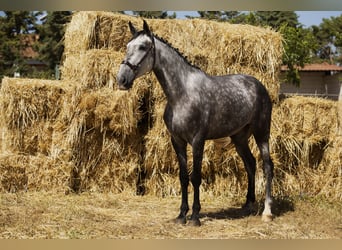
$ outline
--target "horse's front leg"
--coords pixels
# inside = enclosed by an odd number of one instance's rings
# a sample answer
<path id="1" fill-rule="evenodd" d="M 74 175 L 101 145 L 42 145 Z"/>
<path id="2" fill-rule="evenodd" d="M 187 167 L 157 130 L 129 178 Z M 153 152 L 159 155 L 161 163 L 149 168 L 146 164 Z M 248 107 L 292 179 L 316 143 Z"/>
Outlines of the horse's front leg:
<path id="1" fill-rule="evenodd" d="M 171 140 L 174 149 L 176 153 L 179 164 L 180 169 L 179 176 L 181 184 L 182 199 L 179 216 L 176 219 L 176 223 L 185 224 L 186 224 L 186 215 L 189 210 L 188 199 L 188 190 L 189 178 L 187 166 L 187 157 L 186 148 L 187 144 L 185 141 L 178 139 L 176 140 L 173 136 Z"/>
<path id="2" fill-rule="evenodd" d="M 194 190 L 194 197 L 192 211 L 191 220 L 191 224 L 195 226 L 200 226 L 201 224 L 199 218 L 199 213 L 201 209 L 200 200 L 200 193 L 199 188 L 201 184 L 201 168 L 203 156 L 204 146 L 205 142 L 201 139 L 196 141 L 195 141 L 192 146 L 193 150 L 193 170 L 191 176 L 191 180 Z"/>

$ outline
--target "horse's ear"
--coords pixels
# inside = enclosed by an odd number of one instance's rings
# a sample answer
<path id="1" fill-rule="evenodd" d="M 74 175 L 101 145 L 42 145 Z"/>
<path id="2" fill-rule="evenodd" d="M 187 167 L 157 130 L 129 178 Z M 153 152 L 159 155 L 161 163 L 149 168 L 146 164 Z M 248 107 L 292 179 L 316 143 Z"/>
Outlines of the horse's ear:
<path id="1" fill-rule="evenodd" d="M 146 21 L 144 19 L 143 21 L 143 29 L 147 34 L 151 36 L 152 34 L 152 32 L 151 32 L 149 27 Z"/>
<path id="2" fill-rule="evenodd" d="M 137 32 L 136 28 L 135 28 L 131 22 L 132 21 L 129 21 L 129 25 L 130 31 L 132 34 L 133 35 L 135 35 Z"/>

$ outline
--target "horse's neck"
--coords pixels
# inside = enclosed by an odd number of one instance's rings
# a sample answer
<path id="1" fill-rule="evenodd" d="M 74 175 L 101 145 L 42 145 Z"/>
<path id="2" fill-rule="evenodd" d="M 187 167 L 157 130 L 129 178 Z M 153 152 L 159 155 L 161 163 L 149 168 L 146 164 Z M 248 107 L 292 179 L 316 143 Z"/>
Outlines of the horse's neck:
<path id="1" fill-rule="evenodd" d="M 172 48 L 168 45 L 157 39 L 155 39 L 156 50 L 154 72 L 158 80 L 161 85 L 169 103 L 174 103 L 175 101 L 180 99 L 182 95 L 186 94 L 186 84 L 187 80 L 194 70 L 194 68 L 190 65 Z"/>

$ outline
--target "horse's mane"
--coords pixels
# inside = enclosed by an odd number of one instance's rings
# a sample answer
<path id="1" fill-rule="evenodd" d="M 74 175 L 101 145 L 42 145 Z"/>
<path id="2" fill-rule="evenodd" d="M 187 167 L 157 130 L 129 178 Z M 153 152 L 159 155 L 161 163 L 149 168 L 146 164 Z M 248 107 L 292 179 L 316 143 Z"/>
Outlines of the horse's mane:
<path id="1" fill-rule="evenodd" d="M 181 53 L 178 48 L 176 48 L 169 42 L 165 39 L 155 34 L 152 36 L 161 42 L 165 44 L 178 54 L 183 60 L 185 62 L 189 65 L 195 68 L 200 69 L 199 67 L 195 65 L 191 62 L 188 59 L 188 58 Z M 139 36 L 144 34 L 148 34 L 143 30 L 136 32 L 133 36 L 129 41 L 131 41 L 138 37 Z"/>
<path id="2" fill-rule="evenodd" d="M 195 68 L 200 69 L 199 67 L 195 65 L 191 62 L 188 59 L 188 58 L 181 53 L 178 48 L 176 48 L 169 42 L 165 39 L 158 36 L 154 34 L 153 35 L 154 37 L 161 42 L 165 44 L 178 54 L 184 61 L 185 62 L 189 65 Z"/>

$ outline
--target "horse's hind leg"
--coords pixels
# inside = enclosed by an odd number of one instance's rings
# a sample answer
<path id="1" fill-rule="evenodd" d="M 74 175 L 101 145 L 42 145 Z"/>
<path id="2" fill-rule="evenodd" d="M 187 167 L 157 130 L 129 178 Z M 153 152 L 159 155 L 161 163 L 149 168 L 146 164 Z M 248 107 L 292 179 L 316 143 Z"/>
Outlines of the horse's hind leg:
<path id="1" fill-rule="evenodd" d="M 249 210 L 250 213 L 252 208 L 255 201 L 255 179 L 256 165 L 256 161 L 250 150 L 248 143 L 248 139 L 250 134 L 249 131 L 249 127 L 246 127 L 244 130 L 235 135 L 231 137 L 234 144 L 236 148 L 237 152 L 242 159 L 248 176 L 248 184 L 247 199 L 244 208 Z"/>
<path id="2" fill-rule="evenodd" d="M 272 198 L 272 188 L 273 170 L 274 166 L 270 156 L 269 147 L 269 133 L 267 133 L 263 136 L 259 135 L 255 135 L 255 137 L 258 147 L 260 151 L 263 162 L 263 169 L 266 180 L 266 192 L 265 205 L 264 210 L 262 214 L 262 220 L 268 222 L 266 221 L 270 221 L 274 218 L 273 217 L 271 210 Z"/>

